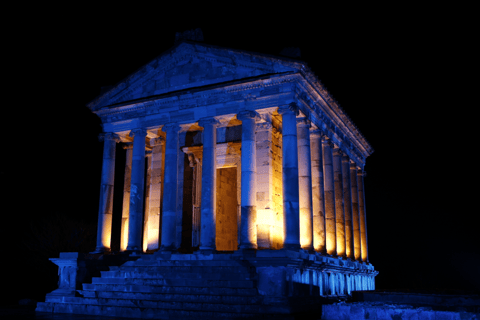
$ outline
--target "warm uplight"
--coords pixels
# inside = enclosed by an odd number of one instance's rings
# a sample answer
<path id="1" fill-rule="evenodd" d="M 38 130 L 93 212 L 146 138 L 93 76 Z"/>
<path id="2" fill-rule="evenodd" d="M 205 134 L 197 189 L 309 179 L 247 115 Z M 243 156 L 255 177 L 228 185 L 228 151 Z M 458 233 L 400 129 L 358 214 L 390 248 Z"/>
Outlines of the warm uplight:
<path id="1" fill-rule="evenodd" d="M 121 235 L 121 240 L 120 249 L 121 251 L 125 251 L 127 249 L 128 241 L 128 230 L 129 222 L 128 218 L 122 218 Z"/>

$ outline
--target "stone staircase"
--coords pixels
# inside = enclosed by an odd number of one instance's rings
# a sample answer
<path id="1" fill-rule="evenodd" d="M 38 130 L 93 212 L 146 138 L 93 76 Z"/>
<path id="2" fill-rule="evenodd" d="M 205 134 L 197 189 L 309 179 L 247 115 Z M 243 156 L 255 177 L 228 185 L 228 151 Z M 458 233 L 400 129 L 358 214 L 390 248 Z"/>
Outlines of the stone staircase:
<path id="1" fill-rule="evenodd" d="M 164 319 L 203 318 L 207 319 L 218 318 L 279 318 L 292 319 L 291 315 L 301 310 L 303 305 L 312 305 L 307 297 L 275 297 L 259 295 L 257 287 L 257 274 L 255 268 L 246 260 L 236 259 L 227 254 L 195 255 L 173 255 L 166 257 L 159 255 L 144 255 L 136 261 L 129 261 L 122 265 L 110 267 L 110 271 L 101 271 L 101 277 L 92 277 L 92 283 L 83 283 L 83 290 L 78 290 L 79 296 L 46 296 L 46 302 L 38 304 L 37 311 L 46 312 L 81 314 L 135 318 Z"/>

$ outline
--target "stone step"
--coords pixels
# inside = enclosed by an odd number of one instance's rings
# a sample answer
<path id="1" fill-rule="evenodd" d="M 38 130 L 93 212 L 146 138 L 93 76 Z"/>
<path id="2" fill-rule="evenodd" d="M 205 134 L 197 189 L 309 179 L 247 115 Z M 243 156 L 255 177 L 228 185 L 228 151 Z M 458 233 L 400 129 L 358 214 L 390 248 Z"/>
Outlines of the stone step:
<path id="1" fill-rule="evenodd" d="M 131 278 L 100 278 L 94 277 L 92 280 L 92 284 L 115 284 L 130 285 L 175 286 L 202 287 L 244 288 L 255 288 L 256 284 L 256 280 L 219 280 L 197 279 L 153 279 Z"/>
<path id="2" fill-rule="evenodd" d="M 144 270 L 132 271 L 118 270 L 120 271 L 101 271 L 101 278 L 118 278 L 141 279 L 194 279 L 217 280 L 254 280 L 256 275 L 248 273 L 234 273 L 218 271 L 219 272 L 209 272 L 205 273 L 201 272 L 178 272 L 172 269 L 165 272 L 149 271 Z"/>
<path id="3" fill-rule="evenodd" d="M 138 301 L 139 305 L 129 306 L 116 306 L 101 304 L 70 303 L 54 303 L 52 302 L 38 303 L 36 311 L 43 312 L 68 313 L 120 317 L 162 319 L 169 318 L 202 319 L 225 318 L 257 318 L 261 315 L 262 319 L 274 316 L 276 320 L 279 315 L 285 315 L 289 319 L 293 319 L 288 314 L 291 309 L 287 306 L 282 307 L 276 306 L 250 305 L 232 305 L 199 303 L 195 304 L 191 303 L 157 303 L 163 307 L 161 308 L 152 307 L 150 303 L 143 301 Z"/>
<path id="4" fill-rule="evenodd" d="M 189 265 L 167 266 L 124 266 L 111 266 L 109 271 L 118 271 L 131 272 L 135 271 L 144 272 L 157 272 L 159 273 L 176 271 L 174 272 L 198 273 L 196 272 L 205 273 L 215 273 L 219 272 L 240 273 L 254 273 L 255 269 L 247 267 L 241 266 L 195 266 Z"/>
<path id="5" fill-rule="evenodd" d="M 91 284 L 83 284 L 83 291 L 98 292 L 108 291 L 117 292 L 124 292 L 129 293 L 133 292 L 142 293 L 177 294 L 191 294 L 224 295 L 251 296 L 258 294 L 256 288 L 242 288 L 220 287 L 204 287 L 174 286 L 169 286 L 161 285 L 157 286 L 147 285 L 137 285 L 131 284 L 127 285 L 123 284 L 99 284 L 93 283 Z"/>
<path id="6" fill-rule="evenodd" d="M 241 304 L 255 304 L 260 303 L 265 299 L 261 296 L 257 295 L 223 295 L 201 294 L 190 294 L 168 293 L 154 293 L 132 292 L 104 291 L 94 291 L 80 290 L 80 293 L 86 298 L 122 299 L 132 299 L 156 301 L 178 301 L 187 302 L 210 303 Z M 45 301 L 50 302 L 59 301 L 48 297 Z"/>
<path id="7" fill-rule="evenodd" d="M 216 266 L 223 267 L 221 266 L 230 267 L 249 267 L 243 261 L 227 260 L 164 260 L 140 260 L 135 261 L 129 261 L 116 268 L 133 267 L 156 267 L 154 266 L 163 267 L 191 266 Z"/>

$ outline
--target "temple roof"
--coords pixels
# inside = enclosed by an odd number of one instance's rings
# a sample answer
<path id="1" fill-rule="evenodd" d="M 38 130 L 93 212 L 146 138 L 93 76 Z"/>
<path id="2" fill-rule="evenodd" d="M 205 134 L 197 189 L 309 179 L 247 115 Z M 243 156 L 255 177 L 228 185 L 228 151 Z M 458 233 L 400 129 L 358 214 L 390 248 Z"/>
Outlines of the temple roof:
<path id="1" fill-rule="evenodd" d="M 86 106 L 95 112 L 141 101 L 162 99 L 167 96 L 187 94 L 191 92 L 245 81 L 291 74 L 298 74 L 306 81 L 301 90 L 315 91 L 315 96 L 319 97 L 310 102 L 314 104 L 319 103 L 315 100 L 322 100 L 322 104 L 329 109 L 329 117 L 337 117 L 336 123 L 352 133 L 362 143 L 365 157 L 372 153 L 373 149 L 343 110 L 328 92 L 318 78 L 305 62 L 290 58 L 215 46 L 197 42 L 187 41 L 181 41 L 174 46 L 145 65 L 132 74 L 101 94 Z"/>

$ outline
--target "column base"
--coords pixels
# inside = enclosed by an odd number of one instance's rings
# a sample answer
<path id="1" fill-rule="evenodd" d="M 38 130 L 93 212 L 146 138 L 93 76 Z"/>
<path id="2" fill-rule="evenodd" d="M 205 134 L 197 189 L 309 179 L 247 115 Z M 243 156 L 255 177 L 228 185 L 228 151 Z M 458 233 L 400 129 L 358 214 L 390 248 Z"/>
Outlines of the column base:
<path id="1" fill-rule="evenodd" d="M 300 244 L 284 244 L 283 247 L 283 249 L 293 251 L 299 251 L 301 249 Z"/>
<path id="2" fill-rule="evenodd" d="M 101 247 L 96 247 L 96 249 L 92 252 L 89 253 L 91 254 L 100 254 L 111 253 L 111 248 Z"/>

